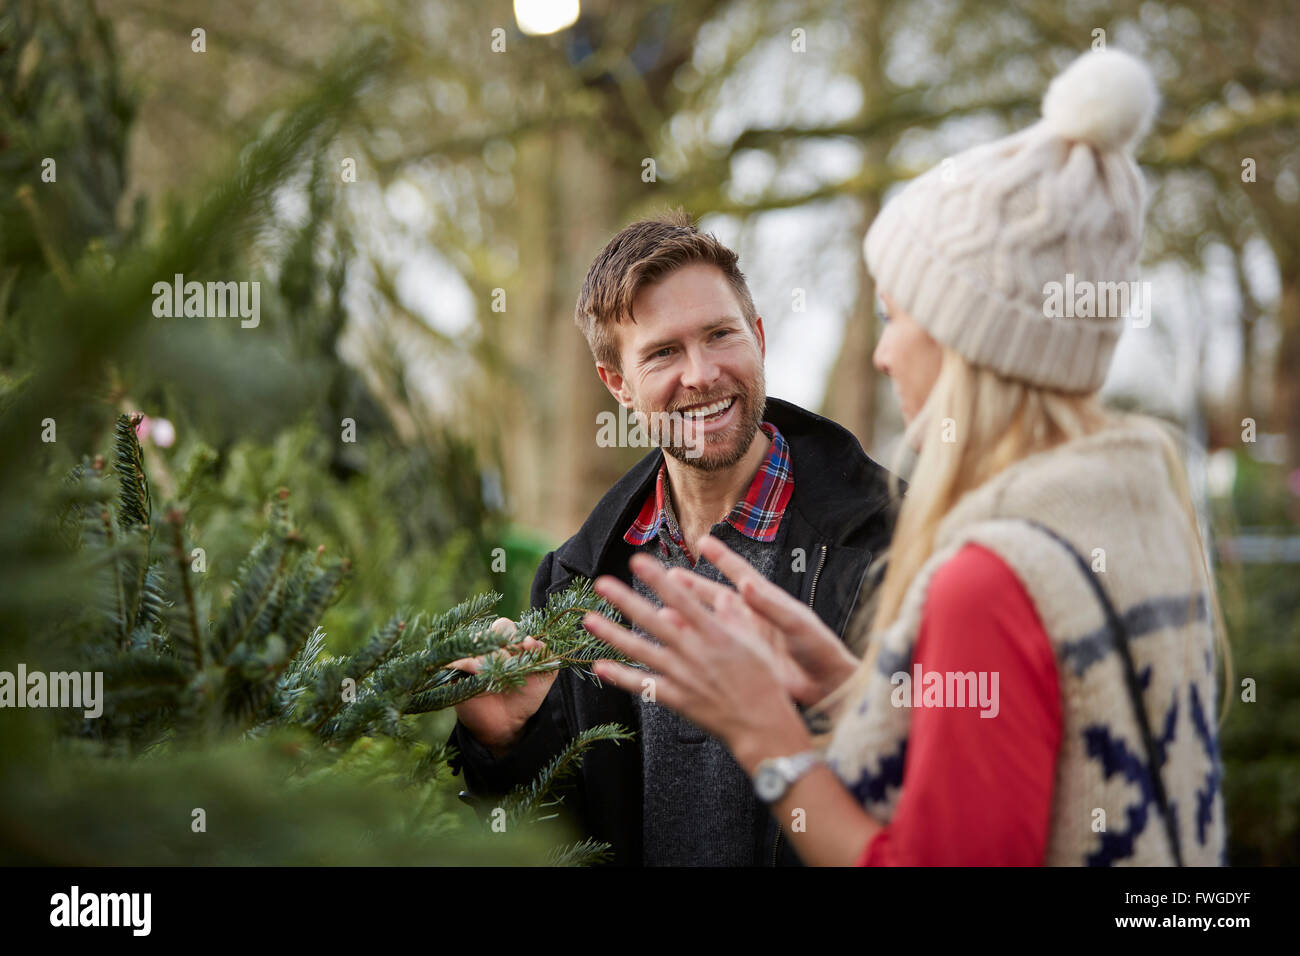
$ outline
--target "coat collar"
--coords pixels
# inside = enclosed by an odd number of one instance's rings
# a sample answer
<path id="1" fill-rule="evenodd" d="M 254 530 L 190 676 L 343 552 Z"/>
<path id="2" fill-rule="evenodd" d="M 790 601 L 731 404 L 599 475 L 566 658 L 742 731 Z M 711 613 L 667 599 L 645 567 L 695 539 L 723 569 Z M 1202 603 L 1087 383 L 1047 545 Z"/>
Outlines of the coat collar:
<path id="1" fill-rule="evenodd" d="M 888 471 L 867 456 L 855 436 L 838 424 L 784 400 L 767 397 L 763 418 L 777 426 L 788 444 L 796 477 L 794 493 L 786 509 L 787 519 L 793 511 L 820 541 L 837 542 L 889 504 Z M 664 454 L 657 448 L 637 463 L 608 490 L 576 534 L 556 550 L 556 559 L 572 573 L 591 577 L 619 563 L 631 549 L 622 538 L 653 488 Z"/>

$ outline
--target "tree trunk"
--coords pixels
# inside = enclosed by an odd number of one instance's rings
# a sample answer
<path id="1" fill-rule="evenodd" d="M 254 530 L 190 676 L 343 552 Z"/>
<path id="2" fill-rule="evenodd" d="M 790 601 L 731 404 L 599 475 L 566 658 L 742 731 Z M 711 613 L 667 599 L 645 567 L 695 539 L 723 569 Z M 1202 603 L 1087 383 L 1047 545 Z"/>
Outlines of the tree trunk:
<path id="1" fill-rule="evenodd" d="M 578 131 L 559 129 L 536 137 L 521 151 L 517 194 L 542 200 L 518 203 L 520 218 L 515 234 L 519 245 L 518 283 L 510 290 L 509 318 L 499 326 L 508 340 L 502 346 L 517 374 L 503 385 L 511 394 L 501 426 L 505 484 L 511 511 L 527 525 L 560 541 L 573 533 L 627 465 L 627 458 L 614 450 L 596 448 L 597 414 L 614 403 L 596 375 L 593 358 L 573 319 L 573 310 L 589 262 L 618 227 L 617 173 L 599 153 L 587 147 Z"/>
<path id="2" fill-rule="evenodd" d="M 866 449 L 871 450 L 877 409 L 876 392 L 878 378 L 872 359 L 877 340 L 877 323 L 874 306 L 875 288 L 863 258 L 858 256 L 858 294 L 852 310 L 847 318 L 841 348 L 829 375 L 823 413 L 852 432 Z M 878 199 L 871 197 L 865 203 L 862 234 L 879 209 Z"/>

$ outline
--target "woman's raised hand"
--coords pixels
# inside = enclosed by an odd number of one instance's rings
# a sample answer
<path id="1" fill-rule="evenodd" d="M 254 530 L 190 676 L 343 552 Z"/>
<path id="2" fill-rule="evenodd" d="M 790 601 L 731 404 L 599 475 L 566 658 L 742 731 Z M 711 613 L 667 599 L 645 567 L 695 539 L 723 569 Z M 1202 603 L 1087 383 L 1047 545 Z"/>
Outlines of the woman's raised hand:
<path id="1" fill-rule="evenodd" d="M 736 591 L 687 571 L 673 572 L 705 604 L 711 606 L 720 617 L 755 633 L 775 652 L 782 681 L 793 698 L 805 706 L 817 703 L 852 674 L 859 662 L 830 628 L 825 625 L 812 609 L 757 572 L 747 561 L 710 534 L 703 539 L 701 554 L 719 569 L 735 585 Z"/>

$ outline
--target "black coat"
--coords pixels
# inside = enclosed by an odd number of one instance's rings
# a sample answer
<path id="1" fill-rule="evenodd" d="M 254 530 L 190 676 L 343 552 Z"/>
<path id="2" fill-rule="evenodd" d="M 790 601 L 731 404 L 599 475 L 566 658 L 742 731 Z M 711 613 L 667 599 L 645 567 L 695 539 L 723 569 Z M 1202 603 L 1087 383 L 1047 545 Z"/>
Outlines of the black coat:
<path id="1" fill-rule="evenodd" d="M 795 486 L 783 518 L 784 551 L 804 548 L 806 571 L 793 569 L 794 560 L 779 562 L 773 581 L 811 607 L 842 639 L 873 557 L 885 549 L 892 533 L 895 508 L 890 505 L 887 471 L 868 457 L 853 434 L 829 420 L 781 400 L 768 398 L 764 418 L 776 425 L 789 445 Z M 529 721 L 519 742 L 505 758 L 495 759 L 458 721 L 449 742 L 459 752 L 451 766 L 464 774 L 469 800 L 486 816 L 493 804 L 491 798 L 527 782 L 581 730 L 610 721 L 638 730 L 638 708 L 628 692 L 592 682 L 566 670 L 560 672 L 538 712 Z M 632 584 L 628 561 L 635 549 L 622 538 L 654 486 L 663 452 L 653 450 L 608 491 L 576 534 L 542 560 L 532 585 L 531 606 L 544 606 L 549 595 L 564 590 L 577 575 L 592 579 L 608 573 Z M 575 784 L 564 793 L 566 810 L 588 836 L 612 843 L 616 865 L 640 865 L 642 836 L 642 787 L 640 746 L 636 742 L 598 743 L 588 750 Z M 799 864 L 770 814 L 763 814 L 763 831 L 755 834 L 757 858 L 776 864 Z"/>

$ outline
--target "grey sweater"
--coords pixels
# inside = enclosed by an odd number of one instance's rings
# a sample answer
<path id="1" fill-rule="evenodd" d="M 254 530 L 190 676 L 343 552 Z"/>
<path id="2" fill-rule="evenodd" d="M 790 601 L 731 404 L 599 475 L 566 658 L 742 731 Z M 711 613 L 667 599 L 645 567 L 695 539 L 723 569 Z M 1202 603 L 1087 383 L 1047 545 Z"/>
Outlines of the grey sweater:
<path id="1" fill-rule="evenodd" d="M 768 811 L 755 795 L 751 781 L 721 741 L 709 735 L 670 709 L 638 697 L 640 712 L 640 742 L 643 764 L 643 861 L 645 865 L 762 866 L 759 856 L 760 837 Z M 784 522 L 772 542 L 760 542 L 746 536 L 724 521 L 714 526 L 710 532 L 751 563 L 764 577 L 771 577 L 784 545 Z M 665 501 L 665 521 L 658 534 L 639 549 L 670 567 L 685 567 L 710 580 L 726 582 L 719 570 L 703 558 L 693 568 L 687 554 L 673 541 L 670 532 L 678 527 L 670 504 Z M 633 579 L 636 591 L 657 605 L 661 602 L 639 578 Z"/>

